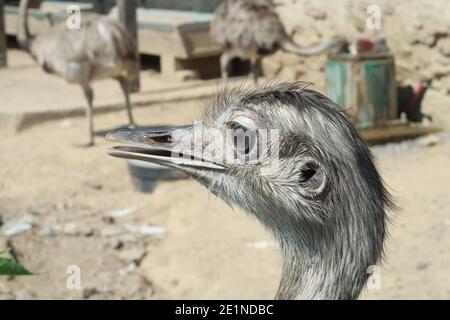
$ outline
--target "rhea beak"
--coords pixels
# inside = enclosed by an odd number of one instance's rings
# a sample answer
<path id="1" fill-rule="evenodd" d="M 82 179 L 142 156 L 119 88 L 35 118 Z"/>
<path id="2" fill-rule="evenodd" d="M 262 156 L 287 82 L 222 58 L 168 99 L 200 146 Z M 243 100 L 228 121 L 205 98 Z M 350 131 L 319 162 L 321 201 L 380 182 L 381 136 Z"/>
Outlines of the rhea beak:
<path id="1" fill-rule="evenodd" d="M 205 155 L 203 151 L 203 143 L 198 144 L 199 129 L 197 124 L 177 127 L 157 129 L 119 129 L 112 131 L 105 136 L 107 140 L 121 143 L 124 146 L 117 146 L 107 150 L 108 155 L 115 157 L 140 160 L 170 167 L 189 173 L 198 170 L 224 170 L 225 166 L 221 164 L 212 157 Z"/>

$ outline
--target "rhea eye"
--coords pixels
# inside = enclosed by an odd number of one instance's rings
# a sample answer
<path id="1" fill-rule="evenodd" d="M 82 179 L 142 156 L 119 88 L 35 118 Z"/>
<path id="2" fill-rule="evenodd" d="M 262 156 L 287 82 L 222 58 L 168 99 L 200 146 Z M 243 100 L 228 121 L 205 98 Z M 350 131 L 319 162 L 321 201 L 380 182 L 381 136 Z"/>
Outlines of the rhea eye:
<path id="1" fill-rule="evenodd" d="M 231 136 L 233 145 L 236 152 L 240 155 L 248 155 L 253 148 L 256 143 L 254 132 L 253 132 L 247 128 L 236 122 L 229 122 L 228 128 L 232 130 Z"/>
<path id="2" fill-rule="evenodd" d="M 314 160 L 308 160 L 301 164 L 299 182 L 302 192 L 306 197 L 311 198 L 316 198 L 327 190 L 326 186 L 327 182 L 326 171 L 323 166 Z"/>
<path id="3" fill-rule="evenodd" d="M 240 116 L 227 123 L 227 129 L 231 130 L 231 142 L 233 147 L 238 156 L 249 155 L 255 148 L 257 141 L 256 125 L 250 119 Z"/>

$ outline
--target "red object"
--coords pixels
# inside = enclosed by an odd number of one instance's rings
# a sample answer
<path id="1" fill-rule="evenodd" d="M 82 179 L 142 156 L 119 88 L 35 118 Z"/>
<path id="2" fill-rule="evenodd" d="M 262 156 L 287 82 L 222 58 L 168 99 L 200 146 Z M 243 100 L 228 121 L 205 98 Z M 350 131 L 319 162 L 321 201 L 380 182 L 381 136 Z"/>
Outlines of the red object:
<path id="1" fill-rule="evenodd" d="M 428 86 L 421 83 L 418 83 L 413 86 L 413 95 L 407 108 L 406 111 L 408 118 L 415 119 L 418 117 L 416 115 L 418 111 L 420 113 L 420 104 L 428 87 Z M 421 121 L 421 117 L 419 117 L 420 119 Z"/>
<path id="2" fill-rule="evenodd" d="M 371 51 L 374 49 L 374 45 L 373 41 L 370 40 L 365 38 L 361 38 L 357 40 L 356 46 L 357 52 L 364 52 Z"/>

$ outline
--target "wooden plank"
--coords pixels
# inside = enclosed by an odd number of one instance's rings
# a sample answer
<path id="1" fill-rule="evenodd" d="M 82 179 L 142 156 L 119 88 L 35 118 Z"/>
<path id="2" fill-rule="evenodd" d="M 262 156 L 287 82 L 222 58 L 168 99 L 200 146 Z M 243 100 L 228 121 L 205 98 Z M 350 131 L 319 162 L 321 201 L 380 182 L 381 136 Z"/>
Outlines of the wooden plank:
<path id="1" fill-rule="evenodd" d="M 382 127 L 362 129 L 359 129 L 360 134 L 365 141 L 370 144 L 398 141 L 406 139 L 411 139 L 423 135 L 435 133 L 441 131 L 441 129 L 435 126 L 428 125 L 422 124 L 405 124 L 401 125 L 391 125 Z"/>
<path id="2" fill-rule="evenodd" d="M 5 29 L 4 0 L 0 0 L 0 67 L 6 67 L 7 65 L 7 49 L 6 34 Z"/>
<path id="3" fill-rule="evenodd" d="M 136 12 L 137 8 L 137 0 L 117 0 L 117 4 L 119 11 L 119 19 L 124 25 L 127 30 L 132 36 L 135 40 L 138 48 L 137 20 Z M 140 63 L 139 58 L 132 78 L 134 79 L 130 83 L 130 88 L 132 92 L 138 92 L 140 89 L 140 76 L 139 78 Z"/>

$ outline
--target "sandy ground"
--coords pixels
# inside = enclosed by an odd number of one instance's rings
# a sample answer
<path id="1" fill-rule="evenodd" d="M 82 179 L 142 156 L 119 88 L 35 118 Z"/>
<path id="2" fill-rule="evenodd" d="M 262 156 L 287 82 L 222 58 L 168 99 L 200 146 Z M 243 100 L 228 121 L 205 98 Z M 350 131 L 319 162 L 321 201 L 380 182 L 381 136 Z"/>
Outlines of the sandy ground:
<path id="1" fill-rule="evenodd" d="M 18 259 L 39 275 L 29 277 L 0 279 L 0 299 L 42 298 L 139 299 L 179 298 L 218 299 L 238 298 L 269 299 L 274 296 L 280 272 L 280 257 L 269 233 L 245 213 L 234 211 L 192 180 L 161 182 L 151 195 L 134 191 L 127 172 L 126 162 L 109 157 L 104 153 L 109 144 L 98 136 L 96 146 L 87 150 L 74 147 L 84 136 L 84 118 L 43 122 L 15 136 L 5 136 L 0 143 L 0 215 L 4 228 L 0 235 L 0 248 L 10 245 Z M 391 214 L 394 224 L 389 227 L 391 235 L 387 247 L 387 262 L 382 266 L 380 290 L 365 290 L 362 298 L 371 299 L 431 298 L 444 299 L 450 298 L 450 177 L 450 144 L 448 139 L 438 138 L 435 145 L 415 148 L 394 145 L 375 149 L 382 174 L 393 193 L 401 210 Z M 139 125 L 179 124 L 192 121 L 206 101 L 192 101 L 135 109 Z M 125 124 L 125 112 L 96 115 L 96 127 L 100 132 Z M 72 265 L 80 266 L 81 274 L 81 289 L 67 287 L 67 268 Z M 146 235 L 128 230 L 130 226 L 162 226 L 167 232 L 163 235 Z M 9 237 L 4 236 L 5 227 L 20 222 L 30 223 L 33 228 Z M 112 212 L 129 208 L 135 211 L 122 217 L 110 218 Z"/>

